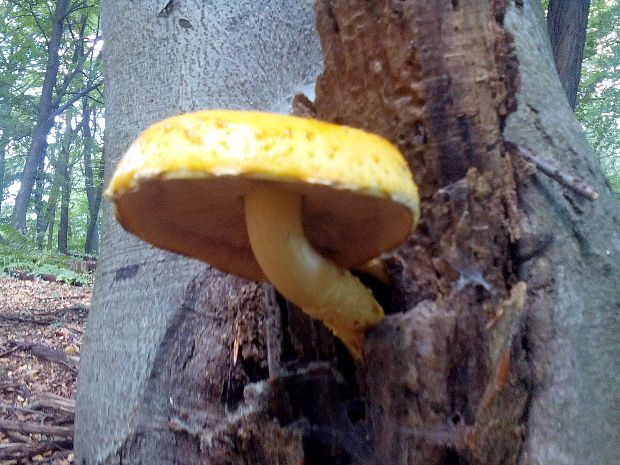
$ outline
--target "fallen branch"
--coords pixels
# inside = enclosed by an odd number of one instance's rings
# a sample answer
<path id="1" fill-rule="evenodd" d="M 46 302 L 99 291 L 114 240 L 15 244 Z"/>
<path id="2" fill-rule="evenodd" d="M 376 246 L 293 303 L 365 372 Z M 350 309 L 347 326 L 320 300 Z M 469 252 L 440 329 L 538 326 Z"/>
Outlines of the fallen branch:
<path id="1" fill-rule="evenodd" d="M 11 431 L 15 431 L 24 434 L 43 434 L 49 436 L 65 438 L 73 438 L 73 425 L 69 426 L 52 426 L 44 424 L 19 421 L 0 420 L 0 430 Z"/>
<path id="2" fill-rule="evenodd" d="M 48 441 L 41 443 L 31 443 L 27 444 L 21 443 L 4 443 L 0 444 L 0 460 L 17 460 L 27 458 L 50 451 L 71 449 L 72 445 L 72 441 L 68 440 L 63 440 L 61 441 Z"/>
<path id="3" fill-rule="evenodd" d="M 64 352 L 54 348 L 38 344 L 23 342 L 9 341 L 9 343 L 16 345 L 12 348 L 0 353 L 0 358 L 5 356 L 18 350 L 29 351 L 32 355 L 45 360 L 63 365 L 72 370 L 77 372 L 77 363 L 67 356 Z"/>
<path id="4" fill-rule="evenodd" d="M 596 200 L 599 196 L 595 189 L 576 176 L 571 175 L 564 172 L 550 160 L 541 158 L 526 148 L 521 146 L 517 146 L 517 151 L 518 155 L 535 166 L 539 170 L 562 185 L 592 200 Z"/>
<path id="5" fill-rule="evenodd" d="M 19 443 L 29 443 L 32 441 L 31 440 L 30 436 L 22 434 L 16 431 L 6 430 L 2 431 L 8 438 L 14 442 Z"/>
<path id="6" fill-rule="evenodd" d="M 0 321 L 18 322 L 16 323 L 30 324 L 40 326 L 48 326 L 59 321 L 56 319 L 40 319 L 38 315 L 31 318 L 27 318 L 19 316 L 11 315 L 0 315 Z"/>
<path id="7" fill-rule="evenodd" d="M 49 408 L 61 411 L 68 413 L 75 413 L 75 400 L 56 395 L 52 393 L 45 392 L 38 396 L 37 400 L 33 402 L 30 406 L 31 409 L 35 410 L 43 408 Z"/>
<path id="8" fill-rule="evenodd" d="M 63 351 L 49 347 L 41 345 L 34 345 L 30 348 L 30 352 L 36 357 L 63 365 L 72 370 L 77 372 L 77 364 L 64 353 Z"/>

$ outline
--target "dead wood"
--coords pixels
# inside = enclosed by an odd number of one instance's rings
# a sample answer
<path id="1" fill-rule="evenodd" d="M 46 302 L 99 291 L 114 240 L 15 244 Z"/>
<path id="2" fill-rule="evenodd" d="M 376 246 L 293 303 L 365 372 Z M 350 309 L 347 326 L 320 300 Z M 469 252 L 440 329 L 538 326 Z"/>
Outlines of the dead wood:
<path id="1" fill-rule="evenodd" d="M 68 438 L 73 437 L 73 425 L 69 426 L 54 426 L 43 424 L 18 421 L 0 420 L 0 430 L 15 431 L 24 434 L 43 434 L 49 436 Z"/>
<path id="2" fill-rule="evenodd" d="M 57 349 L 43 345 L 20 341 L 7 341 L 15 346 L 6 350 L 0 354 L 0 358 L 8 355 L 18 350 L 29 351 L 33 355 L 44 360 L 60 364 L 73 371 L 77 371 L 77 363 L 63 352 Z"/>
<path id="3" fill-rule="evenodd" d="M 61 441 L 48 441 L 41 443 L 24 444 L 22 443 L 14 443 L 0 444 L 0 460 L 17 460 L 29 458 L 49 451 L 68 449 L 72 448 L 72 441 L 63 440 Z"/>
<path id="4" fill-rule="evenodd" d="M 48 408 L 57 410 L 68 413 L 74 413 L 75 409 L 75 400 L 56 395 L 52 393 L 46 392 L 38 396 L 38 399 L 30 405 L 31 410 L 36 410 L 44 408 Z"/>

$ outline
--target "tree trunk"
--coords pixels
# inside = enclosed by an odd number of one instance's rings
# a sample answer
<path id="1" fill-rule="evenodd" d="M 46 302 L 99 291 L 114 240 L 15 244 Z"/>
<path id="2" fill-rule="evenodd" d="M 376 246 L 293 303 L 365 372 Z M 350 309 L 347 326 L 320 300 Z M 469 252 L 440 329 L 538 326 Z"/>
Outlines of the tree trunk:
<path id="1" fill-rule="evenodd" d="M 84 144 L 83 158 L 83 162 L 85 178 L 85 188 L 88 205 L 88 219 L 85 249 L 85 254 L 95 254 L 98 250 L 98 232 L 97 227 L 103 187 L 102 182 L 102 176 L 100 175 L 95 179 L 92 161 L 92 149 L 94 145 L 92 139 L 89 97 L 85 96 L 82 100 L 82 120 L 81 125 Z M 98 169 L 98 175 L 101 174 Z"/>
<path id="2" fill-rule="evenodd" d="M 402 149 L 420 187 L 423 212 L 420 226 L 405 245 L 383 259 L 393 284 L 369 283 L 389 315 L 368 337 L 364 364 L 356 365 L 323 328 L 307 319 L 267 288 L 242 281 L 154 250 L 120 232 L 107 213 L 103 252 L 80 370 L 76 419 L 77 463 L 334 464 L 540 465 L 549 464 L 618 463 L 619 344 L 620 209 L 604 181 L 557 81 L 540 5 L 536 0 L 451 2 L 421 0 L 358 2 L 347 0 L 316 0 L 317 20 L 326 66 L 316 85 L 316 101 L 297 97 L 294 107 L 301 113 L 364 128 L 388 137 Z M 164 9 L 156 21 L 142 7 L 111 8 L 111 1 L 102 10 L 111 28 L 107 32 L 108 149 L 115 159 L 140 127 L 179 110 L 180 95 L 205 96 L 214 92 L 192 92 L 196 81 L 154 71 L 178 62 L 200 73 L 216 73 L 198 82 L 222 82 L 237 97 L 245 79 L 223 67 L 213 70 L 199 46 L 168 39 L 156 25 L 172 31 L 181 17 L 197 27 L 190 10 Z M 230 21 L 253 17 L 215 9 L 220 31 L 235 31 L 220 42 L 205 41 L 252 76 L 253 66 L 266 69 L 273 83 L 282 82 L 281 70 L 293 71 L 303 58 L 308 72 L 314 60 L 299 32 L 258 47 L 281 55 L 254 54 L 252 60 L 227 49 L 243 40 L 256 42 L 253 21 L 241 27 Z M 518 155 L 527 148 L 539 159 L 557 164 L 561 172 L 582 176 L 600 195 L 594 202 L 544 176 Z M 163 39 L 145 44 L 154 51 L 132 49 L 142 34 Z M 145 118 L 137 101 L 158 105 Z M 267 109 L 273 100 L 266 94 L 252 102 Z M 288 28 L 303 17 L 288 9 Z M 214 102 L 231 107 L 248 106 L 233 99 Z M 275 11 L 264 16 L 280 26 Z M 187 109 L 204 106 L 191 99 Z M 174 60 L 177 46 L 186 54 Z"/>
<path id="3" fill-rule="evenodd" d="M 36 220 L 35 225 L 36 223 L 35 231 L 37 247 L 41 250 L 43 246 L 43 240 L 46 226 L 45 219 L 45 203 L 43 200 L 46 182 L 46 173 L 45 173 L 42 159 L 40 165 L 37 170 L 36 175 L 33 195 L 34 211 Z M 47 153 L 48 148 L 47 143 L 44 149 L 44 153 Z"/>
<path id="4" fill-rule="evenodd" d="M 45 156 L 46 139 L 53 124 L 52 113 L 54 109 L 53 96 L 58 73 L 60 59 L 59 52 L 65 18 L 69 4 L 69 0 L 57 0 L 48 47 L 48 54 L 46 70 L 39 103 L 37 121 L 36 125 L 32 133 L 32 139 L 20 181 L 20 187 L 16 197 L 11 220 L 12 226 L 25 233 L 27 211 L 36 177 L 38 168 Z"/>
<path id="5" fill-rule="evenodd" d="M 45 218 L 46 220 L 47 242 L 46 249 L 50 252 L 53 248 L 56 210 L 58 201 L 58 197 L 60 190 L 58 175 L 55 168 L 55 172 L 53 178 L 53 182 L 46 208 Z"/>
<path id="6" fill-rule="evenodd" d="M 200 463 L 209 439 L 200 440 L 199 425 L 206 423 L 226 429 L 227 414 L 242 402 L 244 385 L 268 377 L 265 349 L 264 313 L 267 306 L 262 286 L 227 276 L 203 264 L 154 249 L 122 231 L 105 206 L 101 253 L 87 333 L 82 351 L 77 400 L 75 446 L 77 463 L 99 464 L 128 463 L 170 464 L 175 463 Z M 106 109 L 106 171 L 107 177 L 126 147 L 147 125 L 172 114 L 204 108 L 282 108 L 287 96 L 315 79 L 319 71 L 321 57 L 310 2 L 294 0 L 267 0 L 259 2 L 197 1 L 174 2 L 109 0 L 102 2 L 102 20 L 105 37 Z M 277 437 L 279 428 L 273 424 L 273 450 L 284 450 L 286 436 Z M 212 445 L 226 454 L 229 446 L 218 439 Z M 242 347 L 233 365 L 233 346 L 235 339 Z"/>
<path id="7" fill-rule="evenodd" d="M 78 133 L 71 128 L 71 117 L 69 111 L 65 115 L 65 123 L 66 129 L 60 144 L 60 151 L 55 166 L 60 194 L 59 222 L 57 240 L 57 251 L 62 254 L 68 254 L 69 222 L 69 211 L 71 192 L 71 175 L 72 167 L 70 151 L 73 143 Z"/>
<path id="8" fill-rule="evenodd" d="M 577 92 L 579 87 L 588 19 L 590 0 L 550 0 L 547 15 L 547 24 L 552 51 L 560 81 L 565 92 L 569 104 L 573 110 L 577 102 Z"/>
<path id="9" fill-rule="evenodd" d="M 3 136 L 0 140 L 0 212 L 5 196 L 5 181 L 6 159 L 6 145 L 8 142 Z"/>

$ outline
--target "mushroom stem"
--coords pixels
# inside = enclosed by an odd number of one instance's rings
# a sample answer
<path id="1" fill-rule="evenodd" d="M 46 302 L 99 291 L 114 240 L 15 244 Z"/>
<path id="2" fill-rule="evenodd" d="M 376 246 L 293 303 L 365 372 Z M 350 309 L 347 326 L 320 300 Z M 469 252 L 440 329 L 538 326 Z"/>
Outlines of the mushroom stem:
<path id="1" fill-rule="evenodd" d="M 274 188 L 255 191 L 245 195 L 245 208 L 246 224 L 252 250 L 265 275 L 284 297 L 303 309 L 309 316 L 321 320 L 346 346 L 356 359 L 361 359 L 365 332 L 383 319 L 383 310 L 371 293 L 355 276 L 319 254 L 306 239 L 302 223 L 302 195 Z"/>

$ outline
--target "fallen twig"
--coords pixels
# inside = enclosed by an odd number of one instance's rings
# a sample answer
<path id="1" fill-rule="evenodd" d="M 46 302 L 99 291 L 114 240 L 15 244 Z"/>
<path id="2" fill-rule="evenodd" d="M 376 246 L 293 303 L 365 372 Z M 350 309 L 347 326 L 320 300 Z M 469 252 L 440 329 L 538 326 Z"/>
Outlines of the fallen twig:
<path id="1" fill-rule="evenodd" d="M 521 146 L 517 146 L 517 151 L 518 155 L 535 166 L 539 170 L 562 185 L 592 200 L 596 200 L 599 196 L 595 189 L 583 181 L 582 179 L 564 172 L 552 161 L 536 155 L 528 149 Z"/>
<path id="2" fill-rule="evenodd" d="M 0 354 L 0 358 L 10 354 L 18 350 L 29 351 L 32 355 L 45 360 L 63 365 L 72 370 L 77 371 L 77 363 L 67 356 L 64 352 L 54 348 L 38 344 L 18 341 L 9 341 L 9 343 L 16 345 L 10 349 L 6 350 Z"/>
<path id="3" fill-rule="evenodd" d="M 0 353 L 0 358 L 1 358 L 5 357 L 18 350 L 22 350 L 22 346 L 21 348 L 19 345 L 15 345 L 15 346 Z"/>
<path id="4" fill-rule="evenodd" d="M 0 418 L 0 430 L 16 431 L 23 434 L 43 434 L 49 436 L 68 438 L 73 437 L 73 425 L 69 426 L 52 426 L 44 424 L 19 421 L 1 420 Z"/>
<path id="5" fill-rule="evenodd" d="M 50 441 L 35 443 L 4 443 L 0 444 L 0 459 L 5 460 L 16 460 L 25 458 L 29 458 L 42 453 L 55 450 L 61 450 L 70 449 L 72 446 L 72 440 L 63 440 L 61 441 Z"/>
<path id="6" fill-rule="evenodd" d="M 45 392 L 39 395 L 37 400 L 33 402 L 30 406 L 31 409 L 35 410 L 43 408 L 49 408 L 58 410 L 69 413 L 75 413 L 75 400 L 56 395 L 52 393 Z"/>

